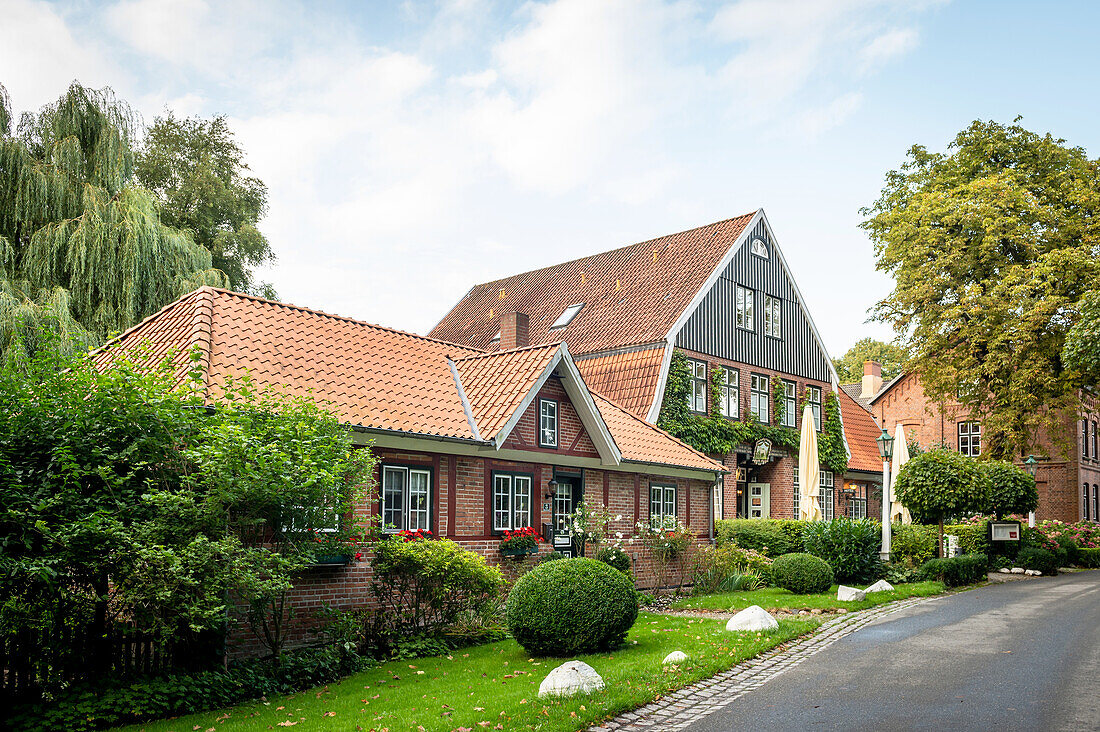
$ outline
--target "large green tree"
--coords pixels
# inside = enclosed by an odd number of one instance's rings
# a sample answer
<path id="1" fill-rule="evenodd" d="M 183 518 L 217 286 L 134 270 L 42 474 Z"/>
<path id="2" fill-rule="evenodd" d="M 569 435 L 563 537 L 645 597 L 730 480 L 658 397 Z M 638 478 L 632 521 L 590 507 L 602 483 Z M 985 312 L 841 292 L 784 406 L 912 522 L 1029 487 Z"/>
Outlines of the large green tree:
<path id="1" fill-rule="evenodd" d="M 1031 132 L 1016 124 L 975 121 L 951 142 L 946 152 L 935 153 L 914 145 L 901 169 L 889 172 L 880 198 L 864 211 L 863 227 L 874 241 L 878 268 L 895 276 L 894 291 L 875 307 L 876 318 L 893 324 L 911 357 L 907 367 L 920 372 L 924 388 L 935 398 L 960 401 L 983 419 L 984 452 L 998 458 L 1019 454 L 1034 444 L 1037 429 L 1079 406 L 1081 373 L 1063 364 L 1063 346 L 1084 298 L 1100 286 L 1100 164 L 1063 140 Z"/>
<path id="2" fill-rule="evenodd" d="M 110 89 L 91 90 L 74 83 L 58 101 L 23 117 L 14 130 L 7 93 L 0 93 L 0 304 L 0 354 L 25 354 L 34 350 L 39 329 L 53 325 L 87 343 L 96 343 L 111 333 L 129 327 L 181 295 L 201 285 L 226 285 L 225 275 L 213 268 L 210 253 L 187 234 L 162 223 L 155 198 L 134 180 L 135 115 Z"/>
<path id="3" fill-rule="evenodd" d="M 862 380 L 864 362 L 870 360 L 879 362 L 882 367 L 882 376 L 886 381 L 900 374 L 907 357 L 905 349 L 895 344 L 882 342 L 870 337 L 866 337 L 856 342 L 844 355 L 834 360 L 834 365 L 838 373 L 841 383 L 854 383 Z"/>
<path id="4" fill-rule="evenodd" d="M 267 209 L 267 188 L 261 180 L 249 174 L 250 170 L 225 118 L 220 116 L 207 120 L 196 118 L 179 119 L 170 113 L 165 117 L 157 118 L 149 129 L 136 161 L 136 177 L 160 202 L 162 219 L 167 225 L 190 232 L 194 239 L 211 253 L 214 267 L 225 273 L 233 289 L 272 295 L 270 284 L 254 282 L 253 268 L 274 259 L 268 240 L 256 227 Z"/>

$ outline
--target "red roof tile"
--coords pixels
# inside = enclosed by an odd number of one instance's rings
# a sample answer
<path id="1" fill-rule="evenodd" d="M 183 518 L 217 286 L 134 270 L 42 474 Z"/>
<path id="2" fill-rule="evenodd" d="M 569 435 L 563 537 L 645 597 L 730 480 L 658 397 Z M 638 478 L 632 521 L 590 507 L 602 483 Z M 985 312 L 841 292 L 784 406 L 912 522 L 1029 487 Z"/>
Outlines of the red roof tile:
<path id="1" fill-rule="evenodd" d="M 839 390 L 838 395 L 840 400 L 843 425 L 845 435 L 851 455 L 848 465 L 849 469 L 877 472 L 882 470 L 882 461 L 879 455 L 876 440 L 882 432 L 869 412 L 861 406 L 844 390 Z"/>
<path id="2" fill-rule="evenodd" d="M 531 392 L 540 376 L 545 372 L 560 348 L 560 344 L 554 343 L 539 346 L 464 357 L 455 362 L 481 438 L 485 440 L 492 440 L 517 410 L 524 398 Z"/>
<path id="3" fill-rule="evenodd" d="M 662 340 L 752 219 L 754 213 L 564 263 L 477 285 L 433 329 L 429 336 L 488 350 L 498 347 L 492 340 L 500 330 L 500 314 L 518 311 L 529 315 L 531 343 L 566 341 L 572 353 L 581 354 Z M 551 326 L 568 306 L 584 302 L 584 306 L 568 326 L 551 330 Z"/>
<path id="4" fill-rule="evenodd" d="M 624 461 L 639 462 L 656 462 L 668 465 L 713 470 L 725 470 L 707 456 L 633 414 L 623 407 L 614 403 L 593 391 L 592 396 L 620 450 Z"/>
<path id="5" fill-rule="evenodd" d="M 576 358 L 576 365 L 589 388 L 612 399 L 636 416 L 645 419 L 653 402 L 664 358 L 665 344 L 661 343 L 651 348 L 614 352 L 591 357 Z"/>

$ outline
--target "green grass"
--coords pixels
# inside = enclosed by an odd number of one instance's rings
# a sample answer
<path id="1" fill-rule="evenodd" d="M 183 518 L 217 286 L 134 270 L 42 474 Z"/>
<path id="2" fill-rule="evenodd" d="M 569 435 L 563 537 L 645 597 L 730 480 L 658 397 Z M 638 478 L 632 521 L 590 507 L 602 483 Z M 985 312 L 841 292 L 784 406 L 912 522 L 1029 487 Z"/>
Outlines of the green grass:
<path id="1" fill-rule="evenodd" d="M 672 604 L 672 609 L 690 609 L 724 611 L 737 611 L 753 605 L 758 605 L 766 609 L 838 609 L 861 610 L 891 601 L 917 596 L 930 596 L 944 592 L 944 584 L 935 580 L 916 583 L 896 585 L 894 591 L 871 593 L 865 600 L 857 602 L 841 602 L 836 599 L 837 589 L 835 584 L 828 593 L 797 595 L 780 588 L 767 588 L 751 591 L 744 591 L 706 595 L 681 599 Z"/>
<path id="2" fill-rule="evenodd" d="M 512 639 L 454 652 L 451 656 L 390 662 L 325 687 L 229 709 L 129 727 L 133 730 L 172 732 L 292 729 L 296 732 L 312 730 L 410 730 L 501 729 L 580 730 L 614 715 L 643 705 L 667 693 L 710 676 L 817 627 L 820 621 L 782 620 L 778 630 L 770 634 L 727 632 L 719 620 L 683 618 L 641 613 L 622 650 L 580 657 L 602 675 L 608 687 L 592 695 L 554 701 L 537 699 L 538 686 L 547 673 L 566 659 L 532 658 Z M 663 667 L 660 661 L 674 649 L 687 653 L 689 661 L 679 666 Z"/>

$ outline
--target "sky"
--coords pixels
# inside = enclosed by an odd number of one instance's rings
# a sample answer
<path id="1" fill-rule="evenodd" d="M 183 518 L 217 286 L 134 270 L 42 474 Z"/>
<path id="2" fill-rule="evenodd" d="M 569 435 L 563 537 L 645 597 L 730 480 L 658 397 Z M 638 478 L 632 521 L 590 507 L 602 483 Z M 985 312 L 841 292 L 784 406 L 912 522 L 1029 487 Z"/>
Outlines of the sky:
<path id="1" fill-rule="evenodd" d="M 875 269 L 874 248 L 860 228 L 861 208 L 875 202 L 887 172 L 899 166 L 914 143 L 940 151 L 973 119 L 1013 120 L 1099 154 L 1099 4 L 1090 2 L 823 0 L 612 0 L 339 2 L 139 0 L 97 3 L 0 0 L 0 77 L 18 113 L 54 101 L 74 79 L 93 87 L 110 86 L 150 123 L 163 113 L 227 117 L 254 173 L 269 187 L 269 212 L 260 225 L 279 259 L 259 273 L 287 302 L 425 334 L 474 284 L 764 209 L 830 354 L 840 356 L 860 337 L 892 338 L 886 325 L 868 321 L 868 309 L 891 291 L 892 279 Z"/>

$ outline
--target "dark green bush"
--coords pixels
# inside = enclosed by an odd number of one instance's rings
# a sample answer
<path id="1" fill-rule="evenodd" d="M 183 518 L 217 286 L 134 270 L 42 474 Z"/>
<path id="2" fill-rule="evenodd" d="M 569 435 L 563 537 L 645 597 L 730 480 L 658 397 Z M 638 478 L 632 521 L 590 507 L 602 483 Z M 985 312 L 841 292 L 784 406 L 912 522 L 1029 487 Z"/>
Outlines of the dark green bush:
<path id="1" fill-rule="evenodd" d="M 994 547 L 989 539 L 988 519 L 983 519 L 978 521 L 944 525 L 945 543 L 947 534 L 958 536 L 959 550 L 962 554 L 984 554 L 991 555 L 997 552 L 993 550 L 1004 547 Z M 998 542 L 1004 544 L 1009 542 Z"/>
<path id="2" fill-rule="evenodd" d="M 625 574 L 629 574 L 631 567 L 631 560 L 628 554 L 619 547 L 607 547 L 599 550 L 596 555 L 596 560 L 600 561 Z"/>
<path id="3" fill-rule="evenodd" d="M 1078 560 L 1079 546 L 1072 536 L 1067 533 L 1061 533 L 1055 539 L 1064 554 L 1064 558 L 1055 552 L 1056 556 L 1059 560 L 1058 566 L 1068 566 L 1077 564 Z"/>
<path id="4" fill-rule="evenodd" d="M 754 519 L 733 519 L 718 521 L 716 525 L 716 545 L 721 546 L 731 543 L 743 548 L 752 549 L 772 558 L 797 550 L 801 547 L 801 533 L 806 523 L 790 520 Z"/>
<path id="5" fill-rule="evenodd" d="M 0 710 L 0 728 L 44 732 L 51 730 L 92 730 L 220 708 L 259 697 L 290 693 L 328 683 L 366 668 L 370 662 L 338 647 L 285 652 L 278 667 L 269 661 L 248 661 L 233 664 L 226 670 L 160 676 L 98 685 L 85 684 L 33 705 Z"/>
<path id="6" fill-rule="evenodd" d="M 1078 565 L 1089 568 L 1100 568 L 1100 548 L 1079 548 L 1077 555 Z"/>
<path id="7" fill-rule="evenodd" d="M 891 562 L 908 567 L 918 567 L 928 560 L 934 558 L 938 532 L 938 526 L 916 524 L 894 524 L 892 527 Z"/>
<path id="8" fill-rule="evenodd" d="M 553 551 L 544 555 L 540 555 L 537 560 L 539 564 L 543 563 L 567 558 L 564 553 L 557 551 Z"/>
<path id="9" fill-rule="evenodd" d="M 834 573 L 829 564 L 821 558 L 805 553 L 791 553 L 777 558 L 773 563 L 771 569 L 772 580 L 774 584 L 796 594 L 809 594 L 825 592 L 834 584 Z"/>
<path id="10" fill-rule="evenodd" d="M 1038 570 L 1044 575 L 1056 575 L 1059 566 L 1057 554 L 1054 552 L 1038 548 L 1028 547 L 1020 550 L 1017 559 L 1017 565 L 1026 569 Z"/>
<path id="11" fill-rule="evenodd" d="M 630 579 L 620 572 L 601 562 L 576 557 L 541 564 L 517 580 L 510 593 L 505 608 L 505 621 L 516 640 L 530 653 L 537 655 L 570 656 L 582 653 L 611 650 L 622 644 L 638 613 L 637 594 Z"/>
<path id="12" fill-rule="evenodd" d="M 826 561 L 832 567 L 837 583 L 864 583 L 871 582 L 882 576 L 883 568 L 879 554 L 881 547 L 881 529 L 878 523 L 869 519 L 854 520 L 845 518 L 838 518 L 828 522 L 808 522 L 803 533 L 803 550 Z"/>
<path id="13" fill-rule="evenodd" d="M 987 578 L 988 558 L 986 554 L 967 554 L 949 558 L 933 559 L 928 561 L 921 567 L 921 571 L 925 577 L 942 580 L 949 587 L 962 586 L 978 582 Z"/>
<path id="14" fill-rule="evenodd" d="M 995 514 L 999 519 L 1013 514 L 1023 514 L 1035 510 L 1038 504 L 1038 495 L 1035 478 L 1024 470 L 1006 461 L 984 460 L 977 463 L 978 467 L 991 479 L 991 489 L 989 503 L 984 512 Z"/>

